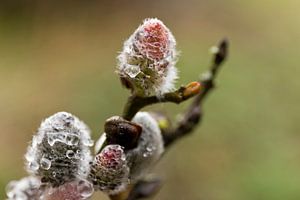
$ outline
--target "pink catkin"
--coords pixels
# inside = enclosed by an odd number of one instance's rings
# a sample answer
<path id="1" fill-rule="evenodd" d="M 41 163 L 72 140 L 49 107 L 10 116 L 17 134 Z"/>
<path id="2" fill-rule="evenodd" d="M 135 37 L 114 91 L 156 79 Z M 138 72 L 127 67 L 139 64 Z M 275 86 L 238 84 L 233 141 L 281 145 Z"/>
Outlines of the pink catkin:
<path id="1" fill-rule="evenodd" d="M 140 30 L 137 34 L 136 39 L 136 46 L 140 52 L 142 54 L 150 58 L 150 59 L 157 60 L 163 59 L 168 53 L 169 43 L 169 33 L 167 29 L 162 23 L 161 21 L 155 20 L 147 20 L 149 21 L 145 21 Z"/>
<path id="2" fill-rule="evenodd" d="M 82 199 L 81 194 L 78 190 L 77 187 L 78 186 L 74 183 L 67 183 L 57 188 L 51 190 L 55 190 L 53 191 L 45 191 L 46 195 L 44 199 L 47 200 L 60 200 L 64 199 L 73 200 L 80 200 Z"/>
<path id="3" fill-rule="evenodd" d="M 100 153 L 96 155 L 93 163 L 91 169 L 91 174 L 89 178 L 93 181 L 94 187 L 108 194 L 115 194 L 121 191 L 126 187 L 128 183 L 129 169 L 127 165 L 126 157 L 124 151 L 120 145 L 107 145 Z"/>
<path id="4" fill-rule="evenodd" d="M 116 168 L 121 165 L 123 165 L 119 162 L 122 161 L 123 151 L 124 150 L 119 149 L 114 146 L 108 146 L 106 149 L 95 157 L 97 161 L 103 165 L 103 167 L 110 168 Z"/>
<path id="5" fill-rule="evenodd" d="M 170 30 L 165 26 L 163 22 L 155 18 L 149 18 L 144 21 L 129 38 L 124 44 L 122 53 L 118 56 L 119 64 L 117 73 L 118 72 L 123 83 L 126 87 L 131 89 L 134 94 L 141 96 L 146 96 L 155 95 L 159 96 L 174 89 L 174 84 L 177 77 L 177 70 L 175 66 L 177 59 L 176 42 L 174 37 Z"/>

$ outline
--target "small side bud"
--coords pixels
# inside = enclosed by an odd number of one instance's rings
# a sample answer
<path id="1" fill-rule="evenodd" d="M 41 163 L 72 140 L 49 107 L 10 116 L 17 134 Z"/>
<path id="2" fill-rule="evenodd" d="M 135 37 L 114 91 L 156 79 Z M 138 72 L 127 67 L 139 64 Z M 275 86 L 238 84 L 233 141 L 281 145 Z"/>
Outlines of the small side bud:
<path id="1" fill-rule="evenodd" d="M 131 149 L 136 147 L 140 136 L 142 131 L 142 128 L 138 124 L 125 120 L 121 117 L 117 116 L 114 116 L 106 120 L 104 127 L 106 135 L 107 135 L 107 140 L 108 144 L 118 144 L 125 148 L 125 150 Z"/>
<path id="2" fill-rule="evenodd" d="M 89 176 L 89 180 L 93 183 L 95 188 L 104 192 L 110 195 L 115 194 L 124 190 L 129 182 L 129 169 L 127 165 L 127 160 L 123 148 L 119 145 L 106 145 L 100 153 L 96 155 L 91 167 L 91 171 Z"/>
<path id="3" fill-rule="evenodd" d="M 8 184 L 6 188 L 6 192 L 8 199 L 9 200 L 40 200 L 42 194 L 42 190 L 40 190 L 41 181 L 36 177 L 30 176 L 28 177 L 26 177 L 18 181 L 12 181 Z"/>
<path id="4" fill-rule="evenodd" d="M 119 64 L 117 72 L 120 76 L 122 84 L 126 87 L 131 89 L 132 92 L 140 96 L 159 95 L 163 93 L 171 91 L 174 87 L 174 83 L 177 78 L 177 70 L 175 66 L 177 54 L 176 49 L 176 42 L 174 37 L 168 28 L 160 20 L 151 18 L 145 20 L 130 37 L 124 44 L 123 50 L 118 57 Z"/>
<path id="5" fill-rule="evenodd" d="M 98 154 L 106 145 L 115 144 L 119 145 L 123 147 L 125 151 L 136 147 L 140 137 L 142 131 L 142 127 L 135 123 L 126 120 L 119 116 L 114 116 L 106 120 L 104 127 L 104 131 L 105 131 L 100 137 L 96 143 L 95 148 L 95 153 Z"/>
<path id="6" fill-rule="evenodd" d="M 198 82 L 193 82 L 189 83 L 189 84 L 185 86 L 185 88 L 183 92 L 184 99 L 187 99 L 199 93 L 201 89 L 201 84 Z"/>
<path id="7" fill-rule="evenodd" d="M 51 116 L 41 123 L 41 125 L 37 133 L 33 138 L 31 145 L 29 146 L 25 157 L 26 159 L 27 171 L 32 174 L 39 176 L 43 183 L 48 183 L 52 186 L 55 187 L 74 180 L 77 178 L 85 179 L 89 171 L 89 163 L 92 159 L 90 152 L 89 147 L 93 145 L 93 142 L 90 137 L 90 131 L 86 125 L 76 117 L 69 113 L 64 112 L 60 112 Z"/>
<path id="8" fill-rule="evenodd" d="M 162 112 L 150 112 L 151 116 L 156 120 L 160 129 L 162 133 L 163 134 L 171 128 L 171 124 L 172 124 L 170 119 L 167 115 Z"/>

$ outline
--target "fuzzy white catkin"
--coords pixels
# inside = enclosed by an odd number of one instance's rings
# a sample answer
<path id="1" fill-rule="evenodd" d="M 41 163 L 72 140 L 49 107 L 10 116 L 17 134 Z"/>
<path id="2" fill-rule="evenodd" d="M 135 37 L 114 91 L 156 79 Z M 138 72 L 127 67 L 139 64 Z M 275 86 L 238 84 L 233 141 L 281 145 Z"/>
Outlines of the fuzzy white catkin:
<path id="1" fill-rule="evenodd" d="M 31 144 L 28 148 L 27 152 L 25 156 L 27 169 L 28 172 L 41 178 L 41 181 L 55 187 L 74 180 L 78 178 L 82 179 L 86 178 L 90 170 L 89 163 L 92 159 L 89 147 L 93 145 L 93 142 L 90 137 L 90 133 L 89 129 L 85 124 L 72 114 L 65 112 L 59 112 L 44 120 L 41 124 L 36 135 L 34 136 Z"/>
<path id="2" fill-rule="evenodd" d="M 8 184 L 6 188 L 6 192 L 8 199 L 9 200 L 40 200 L 42 192 L 40 189 L 41 182 L 40 181 L 37 177 L 30 176 L 28 177 L 23 178 L 20 180 L 16 181 L 12 181 L 9 183 Z"/>
<path id="3" fill-rule="evenodd" d="M 123 49 L 118 58 L 118 67 L 117 71 L 123 81 L 124 79 L 135 94 L 142 96 L 146 96 L 155 95 L 159 96 L 164 93 L 173 90 L 175 81 L 177 78 L 177 69 L 175 66 L 177 60 L 176 41 L 170 30 L 165 26 L 163 22 L 155 18 L 145 19 L 144 21 L 129 38 L 124 44 Z"/>
<path id="4" fill-rule="evenodd" d="M 160 129 L 157 122 L 149 113 L 145 112 L 138 112 L 135 116 L 132 121 L 142 126 L 142 132 L 140 138 L 138 142 L 138 146 L 135 148 L 126 152 L 126 155 L 130 169 L 130 179 L 133 183 L 138 180 L 144 176 L 157 162 L 160 158 L 164 150 L 164 145 L 163 140 Z"/>

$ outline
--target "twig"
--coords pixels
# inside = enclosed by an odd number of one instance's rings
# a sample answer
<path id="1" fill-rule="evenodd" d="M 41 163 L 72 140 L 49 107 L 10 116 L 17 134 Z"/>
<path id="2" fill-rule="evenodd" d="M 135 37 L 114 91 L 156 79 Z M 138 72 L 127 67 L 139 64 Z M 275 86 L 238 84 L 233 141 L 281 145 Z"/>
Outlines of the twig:
<path id="1" fill-rule="evenodd" d="M 174 129 L 172 129 L 164 134 L 164 140 L 166 149 L 178 139 L 188 134 L 198 125 L 201 120 L 202 116 L 202 104 L 204 100 L 209 93 L 215 86 L 214 80 L 220 67 L 223 62 L 227 57 L 228 51 L 228 42 L 225 38 L 219 44 L 214 53 L 212 64 L 207 73 L 203 75 L 200 81 L 199 86 L 201 85 L 201 89 L 199 94 L 195 93 L 187 98 L 183 95 L 187 87 L 182 87 L 174 92 L 165 94 L 161 100 L 155 96 L 149 97 L 145 97 L 131 96 L 128 101 L 125 108 L 123 117 L 128 120 L 131 120 L 138 111 L 144 107 L 151 104 L 162 102 L 170 102 L 179 103 L 197 94 L 193 101 L 183 116 Z M 113 200 L 137 200 L 142 198 L 146 198 L 152 196 L 158 189 L 159 184 L 152 184 L 148 182 L 140 181 L 137 184 L 133 185 L 125 192 L 121 194 L 116 198 L 110 198 Z M 154 188 L 152 192 L 150 192 L 151 186 Z M 123 198 L 126 196 L 127 194 L 127 198 Z"/>
<path id="2" fill-rule="evenodd" d="M 138 111 L 147 106 L 153 104 L 157 103 L 170 102 L 179 104 L 180 103 L 194 96 L 200 92 L 200 83 L 198 82 L 192 82 L 185 86 L 181 86 L 180 88 L 173 92 L 166 93 L 161 96 L 152 96 L 146 97 L 133 95 L 129 97 L 124 110 L 123 114 L 123 118 L 130 121 Z"/>
<path id="3" fill-rule="evenodd" d="M 191 133 L 194 128 L 198 125 L 201 120 L 202 116 L 202 104 L 204 99 L 215 86 L 215 79 L 218 71 L 220 67 L 223 62 L 227 57 L 228 53 L 228 41 L 224 38 L 219 44 L 216 50 L 211 67 L 210 67 L 208 72 L 203 75 L 200 81 L 202 88 L 200 92 L 194 99 L 192 103 L 184 114 L 181 120 L 178 122 L 176 127 L 164 135 L 165 147 L 167 147 L 171 144 L 176 140 L 189 133 Z"/>
<path id="4" fill-rule="evenodd" d="M 182 119 L 175 128 L 168 132 L 164 135 L 165 147 L 169 147 L 173 142 L 182 137 L 186 135 L 192 131 L 200 121 L 202 117 L 202 108 L 201 104 L 207 95 L 214 87 L 214 81 L 216 77 L 218 71 L 221 65 L 226 58 L 228 53 L 228 41 L 225 39 L 220 42 L 220 43 L 213 59 L 213 62 L 207 74 L 204 75 L 200 81 L 202 89 L 199 94 L 195 97 L 193 101 L 185 113 Z M 138 193 L 139 188 L 143 188 L 142 182 L 140 184 L 133 187 L 129 196 L 133 193 Z M 140 198 L 134 198 L 136 199 L 131 198 L 126 200 L 136 200 Z"/>

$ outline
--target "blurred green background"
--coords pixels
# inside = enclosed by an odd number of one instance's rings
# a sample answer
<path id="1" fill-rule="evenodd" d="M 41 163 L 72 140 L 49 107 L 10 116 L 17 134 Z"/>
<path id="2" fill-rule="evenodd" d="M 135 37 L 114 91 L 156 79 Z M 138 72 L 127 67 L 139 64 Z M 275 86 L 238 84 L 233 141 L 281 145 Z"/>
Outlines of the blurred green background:
<path id="1" fill-rule="evenodd" d="M 5 197 L 4 189 L 8 181 L 25 176 L 23 157 L 27 146 L 42 119 L 56 112 L 64 110 L 77 115 L 89 125 L 95 139 L 102 133 L 104 120 L 110 116 L 120 114 L 128 94 L 121 86 L 115 73 L 116 57 L 121 48 L 123 42 L 146 17 L 157 17 L 164 21 L 176 37 L 181 54 L 178 64 L 181 78 L 177 85 L 198 79 L 198 73 L 205 71 L 210 61 L 209 48 L 225 36 L 231 41 L 230 56 L 218 78 L 218 87 L 209 97 L 205 105 L 205 115 L 202 125 L 190 136 L 183 139 L 173 146 L 154 171 L 165 179 L 164 185 L 155 199 L 170 200 L 300 200 L 300 108 L 299 104 L 300 96 L 299 66 L 300 26 L 299 0 L 187 0 L 161 1 L 155 0 L 65 1 L 25 1 L 1 1 L 0 6 L 0 189 L 0 200 Z M 177 114 L 189 104 L 185 103 L 180 106 L 172 105 L 154 106 L 158 110 L 164 110 L 171 114 Z M 97 194 L 94 199 L 106 199 L 102 194 Z"/>

